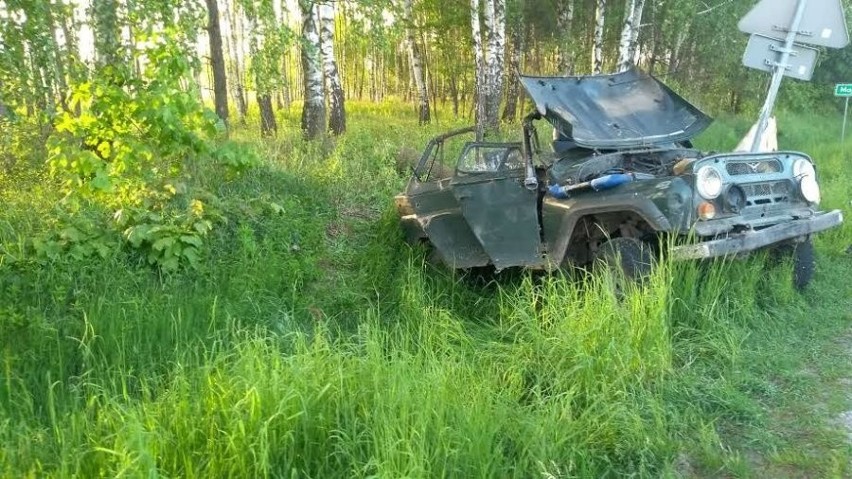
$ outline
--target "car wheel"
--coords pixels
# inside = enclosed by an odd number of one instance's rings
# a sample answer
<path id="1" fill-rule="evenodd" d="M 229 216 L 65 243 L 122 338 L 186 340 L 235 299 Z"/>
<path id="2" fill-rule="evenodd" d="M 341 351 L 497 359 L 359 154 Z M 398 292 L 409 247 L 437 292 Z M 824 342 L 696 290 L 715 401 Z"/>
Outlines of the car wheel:
<path id="1" fill-rule="evenodd" d="M 787 242 L 772 248 L 770 258 L 775 262 L 782 262 L 791 259 L 793 264 L 792 281 L 795 288 L 800 291 L 804 290 L 812 280 L 815 267 L 815 255 L 812 240 L 808 238 L 798 242 Z"/>
<path id="2" fill-rule="evenodd" d="M 804 290 L 812 280 L 815 268 L 815 254 L 812 240 L 809 238 L 802 242 L 796 243 L 793 247 L 793 282 L 797 290 Z"/>
<path id="3" fill-rule="evenodd" d="M 653 253 L 649 245 L 635 238 L 615 238 L 609 240 L 602 245 L 594 255 L 594 261 L 598 266 L 606 268 L 614 272 L 622 274 L 624 278 L 633 281 L 638 281 L 650 275 L 653 264 Z"/>

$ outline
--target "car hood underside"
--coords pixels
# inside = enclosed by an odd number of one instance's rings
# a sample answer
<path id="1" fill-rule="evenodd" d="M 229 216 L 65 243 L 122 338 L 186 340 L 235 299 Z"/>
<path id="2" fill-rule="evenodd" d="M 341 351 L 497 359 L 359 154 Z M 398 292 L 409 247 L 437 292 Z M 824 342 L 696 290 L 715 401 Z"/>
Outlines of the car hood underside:
<path id="1" fill-rule="evenodd" d="M 706 129 L 713 122 L 710 118 L 655 78 L 637 69 L 632 69 L 621 73 L 609 75 L 563 77 L 543 77 L 521 76 L 521 82 L 539 111 L 554 127 L 581 147 L 601 149 L 617 149 L 644 146 L 663 146 L 688 140 Z"/>

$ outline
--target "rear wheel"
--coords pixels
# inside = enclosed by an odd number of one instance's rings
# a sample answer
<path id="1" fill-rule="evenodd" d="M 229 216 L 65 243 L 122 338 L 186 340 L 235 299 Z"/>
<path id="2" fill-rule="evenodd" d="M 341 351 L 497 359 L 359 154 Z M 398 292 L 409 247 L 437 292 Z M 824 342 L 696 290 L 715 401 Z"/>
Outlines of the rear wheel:
<path id="1" fill-rule="evenodd" d="M 614 238 L 605 242 L 594 255 L 594 261 L 599 267 L 603 267 L 618 274 L 631 281 L 638 281 L 650 275 L 653 263 L 653 253 L 649 245 L 635 238 Z"/>

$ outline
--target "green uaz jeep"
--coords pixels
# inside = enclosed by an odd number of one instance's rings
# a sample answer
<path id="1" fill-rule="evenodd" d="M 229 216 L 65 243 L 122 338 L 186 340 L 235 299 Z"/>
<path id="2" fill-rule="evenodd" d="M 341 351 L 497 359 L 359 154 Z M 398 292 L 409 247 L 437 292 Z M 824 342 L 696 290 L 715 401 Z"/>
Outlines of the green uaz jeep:
<path id="1" fill-rule="evenodd" d="M 448 138 L 475 132 L 473 128 L 454 131 L 430 140 L 404 192 L 395 199 L 409 242 L 428 242 L 434 249 L 434 257 L 453 268 L 494 267 L 498 270 L 515 267 L 551 270 L 567 266 L 583 267 L 598 261 L 619 267 L 631 277 L 646 273 L 663 243 L 675 259 L 700 259 L 745 253 L 767 247 L 785 247 L 794 252 L 795 282 L 801 288 L 810 280 L 813 268 L 811 235 L 841 224 L 841 211 L 820 212 L 820 191 L 811 157 L 797 152 L 707 154 L 693 148 L 690 140 L 707 128 L 712 120 L 656 79 L 635 69 L 620 74 L 576 77 L 520 77 L 537 110 L 525 118 L 522 143 L 469 142 L 464 145 L 453 169 L 439 168 Z M 555 130 L 551 153 L 541 151 L 534 126 L 537 120 L 544 120 Z"/>

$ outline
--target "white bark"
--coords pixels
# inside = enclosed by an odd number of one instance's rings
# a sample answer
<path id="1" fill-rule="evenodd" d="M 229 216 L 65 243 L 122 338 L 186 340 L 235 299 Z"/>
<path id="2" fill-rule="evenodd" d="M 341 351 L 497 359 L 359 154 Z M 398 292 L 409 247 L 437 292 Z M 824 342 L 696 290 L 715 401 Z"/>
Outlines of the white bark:
<path id="1" fill-rule="evenodd" d="M 227 47 L 232 60 L 230 63 L 232 80 L 230 84 L 232 88 L 232 94 L 236 102 L 241 123 L 245 124 L 245 118 L 247 111 L 247 103 L 243 81 L 243 63 L 237 25 L 238 20 L 237 5 L 229 6 L 230 0 L 223 1 L 223 15 L 227 18 L 228 30 Z"/>
<path id="2" fill-rule="evenodd" d="M 489 130 L 499 130 L 499 109 L 502 98 L 504 84 L 505 44 L 505 0 L 486 0 L 487 3 L 491 3 L 491 8 L 486 8 L 486 14 L 491 14 L 489 29 L 488 79 L 487 83 L 485 128 Z"/>
<path id="3" fill-rule="evenodd" d="M 485 116 L 485 101 L 483 97 L 483 84 L 485 80 L 485 64 L 480 21 L 480 0 L 471 0 L 471 26 L 473 42 L 473 47 L 475 59 L 475 90 L 474 95 L 476 110 L 477 137 L 481 139 L 484 133 L 480 127 L 484 124 L 483 120 Z"/>
<path id="4" fill-rule="evenodd" d="M 626 0 L 624 15 L 624 21 L 619 44 L 619 58 L 617 66 L 617 71 L 621 72 L 629 69 L 632 64 L 632 58 L 630 55 L 630 42 L 635 27 L 634 22 L 634 18 L 636 7 L 636 0 Z"/>
<path id="5" fill-rule="evenodd" d="M 574 0 L 560 0 L 557 5 L 558 52 L 558 70 L 565 75 L 570 75 L 572 68 L 572 52 L 570 51 L 571 37 L 574 15 Z"/>
<path id="6" fill-rule="evenodd" d="M 646 0 L 636 0 L 636 5 L 633 17 L 633 26 L 630 41 L 629 56 L 634 63 L 638 63 L 640 54 L 639 49 L 639 44 L 638 40 L 640 35 L 643 15 Z"/>
<path id="7" fill-rule="evenodd" d="M 690 26 L 686 25 L 681 28 L 681 30 L 677 33 L 674 46 L 670 53 L 668 69 L 668 73 L 671 74 L 675 73 L 678 69 L 681 58 L 681 50 L 689 32 Z"/>
<path id="8" fill-rule="evenodd" d="M 412 70 L 412 74 L 416 89 L 418 93 L 419 105 L 419 120 L 420 124 L 425 124 L 430 122 L 430 108 L 427 85 L 424 77 L 421 58 L 414 31 L 413 7 L 412 0 L 404 0 L 404 17 L 409 58 Z"/>
<path id="9" fill-rule="evenodd" d="M 304 79 L 304 103 L 301 126 L 306 138 L 311 139 L 317 138 L 324 133 L 326 117 L 325 100 L 321 62 L 320 38 L 317 21 L 318 17 L 317 8 L 311 0 L 300 0 L 299 4 L 301 9 L 302 17 L 302 35 L 303 39 L 302 52 L 302 64 Z"/>
<path id="10" fill-rule="evenodd" d="M 592 69 L 594 74 L 599 74 L 602 72 L 603 62 L 603 50 L 604 34 L 605 20 L 606 0 L 596 0 L 595 17 L 595 24 Z"/>
<path id="11" fill-rule="evenodd" d="M 335 22 L 335 10 L 331 3 L 324 3 L 319 5 L 319 10 L 321 29 L 320 33 L 322 61 L 329 98 L 329 130 L 335 135 L 342 134 L 346 129 L 345 99 L 341 80 L 334 52 Z"/>

